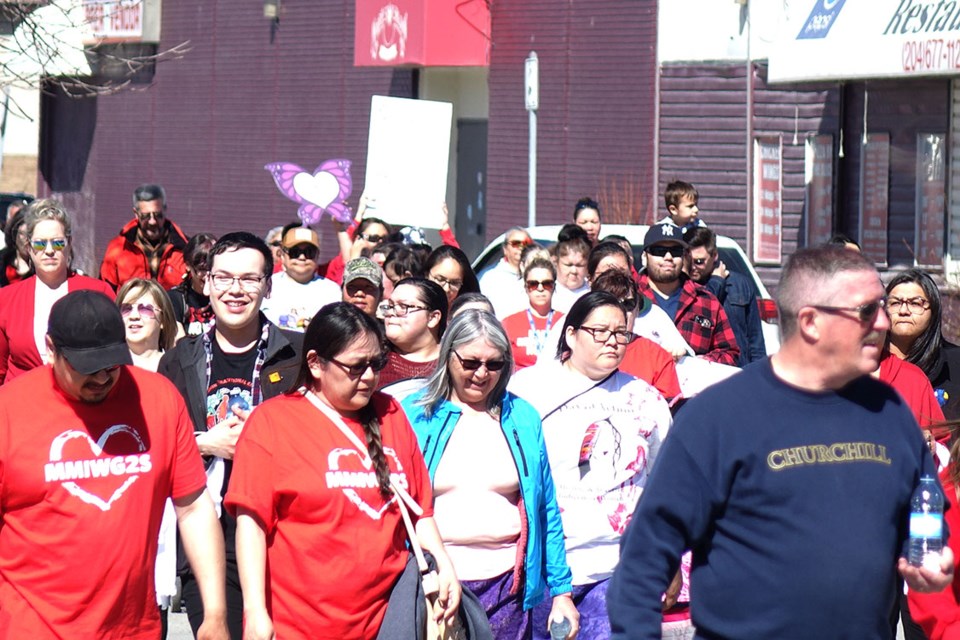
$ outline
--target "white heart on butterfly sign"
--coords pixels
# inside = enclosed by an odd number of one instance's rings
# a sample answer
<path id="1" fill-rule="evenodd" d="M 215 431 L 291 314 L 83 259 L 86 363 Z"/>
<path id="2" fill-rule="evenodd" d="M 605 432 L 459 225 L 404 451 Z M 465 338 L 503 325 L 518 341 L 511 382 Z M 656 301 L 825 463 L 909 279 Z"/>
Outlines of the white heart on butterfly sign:
<path id="1" fill-rule="evenodd" d="M 321 208 L 326 208 L 337 198 L 340 192 L 340 186 L 335 177 L 327 171 L 321 171 L 314 175 L 304 172 L 298 173 L 293 179 L 293 189 L 303 199 Z"/>
<path id="2" fill-rule="evenodd" d="M 146 451 L 146 446 L 138 431 L 127 425 L 114 425 L 109 428 L 95 441 L 84 431 L 72 430 L 64 432 L 55 438 L 51 444 L 49 455 L 50 462 L 54 464 L 63 461 L 63 449 L 68 442 L 75 439 L 85 440 L 96 460 L 87 461 L 96 465 L 96 469 L 91 470 L 90 477 L 106 477 L 109 466 L 96 463 L 108 461 L 101 458 L 105 446 L 108 440 L 115 435 L 122 434 L 129 436 L 135 441 L 140 452 Z M 139 477 L 139 473 L 126 472 L 127 477 L 106 499 L 83 488 L 73 481 L 62 482 L 62 487 L 85 503 L 93 505 L 103 511 L 108 511 L 111 507 Z M 134 465 L 138 465 L 139 461 L 130 460 Z"/>

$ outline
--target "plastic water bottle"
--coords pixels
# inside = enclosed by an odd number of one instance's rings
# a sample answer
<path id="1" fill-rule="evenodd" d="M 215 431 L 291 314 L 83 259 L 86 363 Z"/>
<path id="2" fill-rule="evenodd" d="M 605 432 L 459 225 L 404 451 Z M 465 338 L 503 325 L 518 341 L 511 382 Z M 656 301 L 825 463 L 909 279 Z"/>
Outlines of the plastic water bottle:
<path id="1" fill-rule="evenodd" d="M 911 498 L 909 527 L 908 562 L 915 566 L 924 566 L 932 570 L 939 570 L 941 552 L 943 545 L 943 523 L 944 497 L 936 480 L 928 475 L 922 477 L 919 485 Z"/>
<path id="2" fill-rule="evenodd" d="M 559 620 L 554 618 L 550 623 L 550 635 L 552 640 L 564 640 L 570 632 L 572 627 L 570 620 L 564 617 Z"/>

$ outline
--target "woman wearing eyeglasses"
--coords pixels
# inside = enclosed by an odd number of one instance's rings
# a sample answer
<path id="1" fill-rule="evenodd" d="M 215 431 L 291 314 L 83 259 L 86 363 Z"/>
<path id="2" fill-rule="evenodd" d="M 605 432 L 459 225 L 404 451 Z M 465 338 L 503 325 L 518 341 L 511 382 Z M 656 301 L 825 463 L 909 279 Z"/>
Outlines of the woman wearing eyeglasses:
<path id="1" fill-rule="evenodd" d="M 390 346 L 387 364 L 380 376 L 378 389 L 397 382 L 417 378 L 424 378 L 432 373 L 437 363 L 440 341 L 446 326 L 448 308 L 446 295 L 439 285 L 425 278 L 413 277 L 399 281 L 389 299 L 378 307 L 379 315 L 383 318 L 386 336 Z"/>
<path id="2" fill-rule="evenodd" d="M 482 601 L 497 639 L 519 640 L 530 636 L 532 620 L 531 610 L 549 594 L 548 607 L 555 617 L 569 619 L 573 627 L 567 638 L 576 636 L 578 615 L 571 598 L 571 574 L 564 555 L 563 529 L 538 415 L 528 403 L 505 391 L 511 375 L 511 347 L 505 331 L 490 313 L 470 309 L 459 314 L 445 333 L 440 350 L 440 363 L 420 392 L 406 398 L 402 404 L 417 435 L 433 483 L 435 517 L 459 579 Z"/>
<path id="3" fill-rule="evenodd" d="M 886 287 L 887 297 L 886 308 L 891 321 L 891 328 L 888 335 L 888 346 L 891 354 L 921 368 L 930 382 L 946 418 L 953 420 L 960 418 L 960 347 L 947 341 L 942 334 L 942 304 L 939 289 L 929 274 L 920 269 L 909 269 L 896 275 Z"/>
<path id="4" fill-rule="evenodd" d="M 407 493 L 419 543 L 437 559 L 444 615 L 453 617 L 459 603 L 460 587 L 432 516 L 433 508 L 429 478 L 414 435 L 401 407 L 388 396 L 374 392 L 379 371 L 385 363 L 383 334 L 376 321 L 349 303 L 335 303 L 321 308 L 305 332 L 300 370 L 292 392 L 264 402 L 249 416 L 237 446 L 225 507 L 237 517 L 237 556 L 244 603 L 244 639 L 251 640 L 278 638 L 377 638 L 391 591 L 408 562 L 407 536 L 397 501 Z"/>
<path id="5" fill-rule="evenodd" d="M 517 372 L 510 384 L 510 390 L 533 405 L 542 421 L 544 437 L 563 521 L 568 562 L 573 574 L 573 598 L 579 612 L 582 638 L 609 638 L 611 633 L 605 605 L 607 585 L 619 558 L 619 542 L 643 489 L 662 440 L 672 421 L 667 403 L 651 385 L 617 370 L 634 335 L 628 328 L 626 314 L 617 298 L 604 291 L 593 291 L 578 299 L 566 316 L 555 359 Z M 534 612 L 534 637 L 544 637 L 549 608 L 541 604 Z"/>
<path id="6" fill-rule="evenodd" d="M 470 293 L 478 293 L 480 290 L 477 278 L 466 255 L 462 250 L 456 247 L 447 245 L 441 245 L 432 251 L 427 258 L 423 271 L 427 278 L 441 286 L 447 296 L 448 306 L 461 294 Z"/>
<path id="7" fill-rule="evenodd" d="M 61 204 L 49 199 L 33 201 L 25 210 L 23 227 L 35 275 L 0 290 L 0 384 L 47 362 L 45 338 L 50 310 L 54 303 L 69 292 L 86 289 L 100 291 L 112 299 L 115 293 L 106 283 L 80 274 L 71 268 L 72 255 L 71 240 L 72 227 L 69 216 Z"/>
<path id="8" fill-rule="evenodd" d="M 537 257 L 530 261 L 526 266 L 523 273 L 523 279 L 529 301 L 528 308 L 503 319 L 503 326 L 509 338 L 516 370 L 535 365 L 540 354 L 549 351 L 548 339 L 551 329 L 564 314 L 552 309 L 552 299 L 556 284 L 556 268 L 550 260 Z"/>

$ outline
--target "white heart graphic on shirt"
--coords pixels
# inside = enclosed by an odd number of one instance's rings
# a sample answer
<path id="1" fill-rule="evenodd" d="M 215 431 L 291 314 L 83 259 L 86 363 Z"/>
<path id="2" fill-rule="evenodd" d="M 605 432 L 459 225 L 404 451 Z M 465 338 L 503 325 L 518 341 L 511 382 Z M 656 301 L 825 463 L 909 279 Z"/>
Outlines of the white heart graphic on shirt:
<path id="1" fill-rule="evenodd" d="M 74 439 L 81 439 L 87 442 L 93 454 L 98 458 L 102 455 L 106 442 L 113 436 L 119 434 L 126 434 L 132 437 L 136 441 L 141 452 L 146 450 L 145 444 L 137 431 L 127 425 L 115 425 L 107 429 L 96 442 L 84 431 L 74 430 L 66 431 L 55 438 L 51 445 L 49 456 L 51 462 L 63 461 L 63 449 L 67 442 Z M 94 505 L 103 511 L 107 511 L 139 477 L 139 473 L 128 476 L 107 500 L 82 488 L 74 481 L 63 482 L 62 486 L 71 494 L 88 504 Z"/>
<path id="2" fill-rule="evenodd" d="M 306 172 L 298 173 L 293 179 L 293 189 L 303 199 L 321 208 L 327 208 L 340 194 L 340 186 L 335 176 L 327 171 L 320 171 L 313 175 Z"/>
<path id="3" fill-rule="evenodd" d="M 352 448 L 338 448 L 332 450 L 328 456 L 328 466 L 331 472 L 351 470 L 340 467 L 341 459 L 355 457 L 359 460 L 364 471 L 369 472 L 373 467 L 372 461 L 368 455 L 362 455 L 356 450 Z M 390 504 L 396 500 L 395 495 L 381 507 L 376 509 L 363 500 L 354 488 L 341 487 L 342 491 L 349 501 L 355 505 L 364 513 L 374 520 L 380 520 Z M 394 449 L 384 446 L 384 454 L 394 459 L 399 474 L 403 475 L 403 469 Z M 373 488 L 379 492 L 378 486 Z"/>

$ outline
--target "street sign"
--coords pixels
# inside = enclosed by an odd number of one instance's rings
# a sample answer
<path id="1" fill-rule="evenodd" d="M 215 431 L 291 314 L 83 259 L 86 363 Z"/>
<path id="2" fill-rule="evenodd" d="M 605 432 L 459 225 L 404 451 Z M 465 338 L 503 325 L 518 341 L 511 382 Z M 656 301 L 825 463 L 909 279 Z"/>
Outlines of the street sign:
<path id="1" fill-rule="evenodd" d="M 531 52 L 525 60 L 525 103 L 527 111 L 536 111 L 539 107 L 539 67 L 538 58 L 536 52 Z"/>

